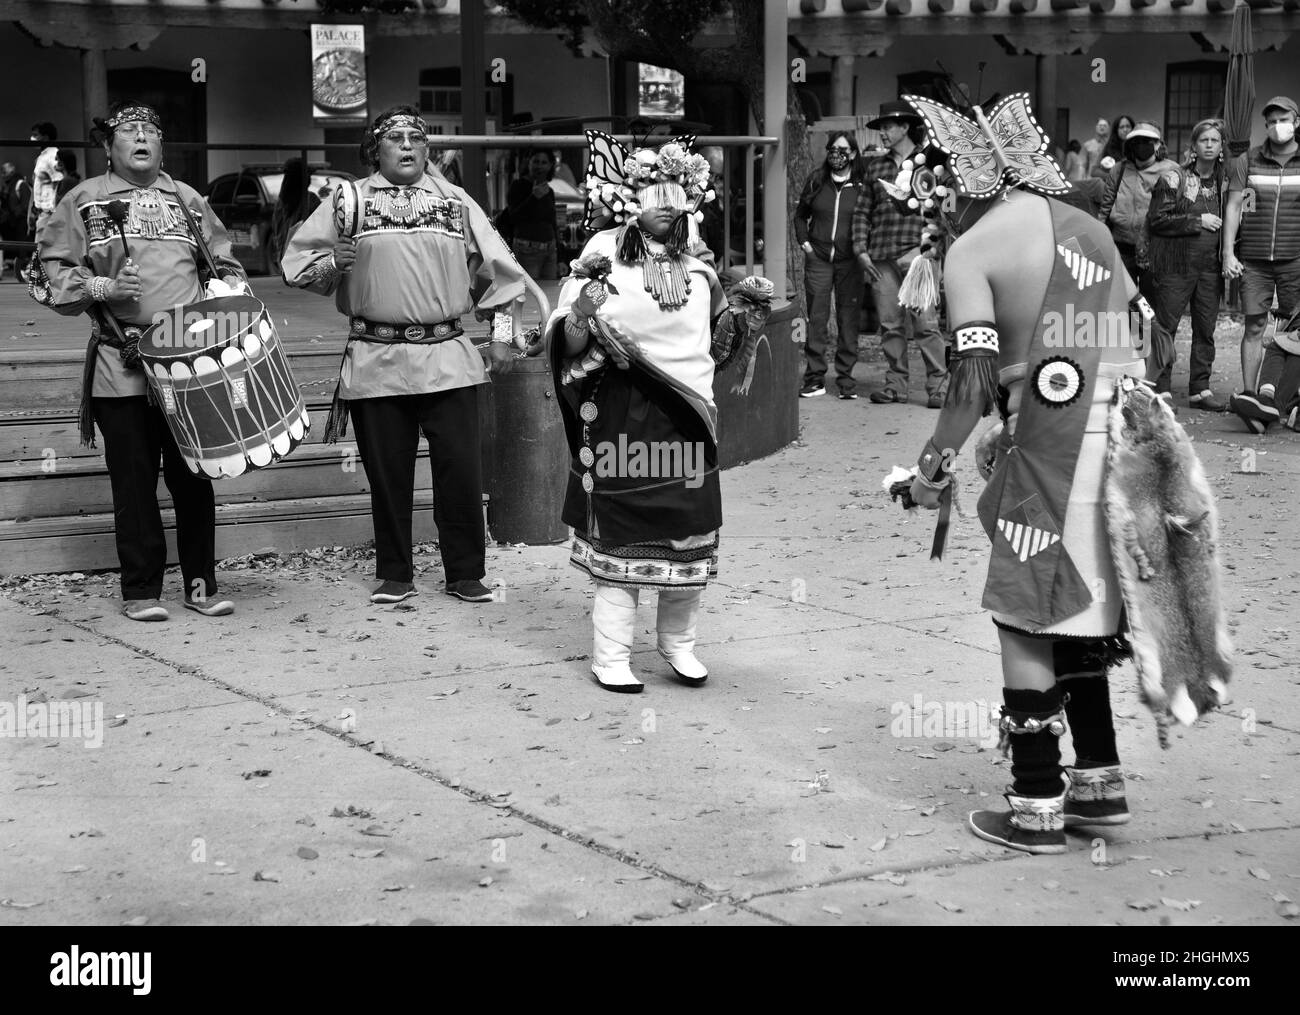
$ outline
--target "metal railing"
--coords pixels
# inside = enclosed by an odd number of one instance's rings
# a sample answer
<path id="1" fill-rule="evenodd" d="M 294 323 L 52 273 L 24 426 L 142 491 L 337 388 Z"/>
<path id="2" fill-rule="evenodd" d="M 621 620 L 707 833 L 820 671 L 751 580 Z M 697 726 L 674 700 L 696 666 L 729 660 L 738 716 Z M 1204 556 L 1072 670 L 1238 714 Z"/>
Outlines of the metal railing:
<path id="1" fill-rule="evenodd" d="M 755 229 L 756 194 L 755 171 L 759 149 L 771 149 L 779 143 L 776 137 L 723 135 L 696 137 L 694 147 L 721 147 L 723 154 L 722 181 L 729 186 L 739 156 L 743 167 L 744 245 L 736 264 L 745 263 L 746 274 L 753 274 L 756 250 Z M 358 152 L 357 144 L 315 142 L 311 143 L 221 143 L 163 141 L 164 161 L 168 152 L 221 152 L 276 153 L 277 161 L 297 156 L 309 167 L 314 153 L 319 153 L 318 162 L 324 160 L 328 152 L 342 152 L 353 158 Z M 434 135 L 429 137 L 429 148 L 439 150 L 482 149 L 486 152 L 536 148 L 559 149 L 588 147 L 585 135 Z M 102 146 L 90 141 L 60 140 L 52 143 L 0 138 L 0 149 L 51 147 L 102 151 Z M 732 193 L 718 194 L 723 200 L 723 268 L 731 265 L 733 230 L 729 204 Z M 636 139 L 624 134 L 614 136 L 623 144 L 634 144 Z M 4 245 L 18 250 L 19 240 Z M 304 188 L 311 180 L 308 172 L 304 177 Z M 494 213 L 501 208 L 492 206 L 484 210 Z M 24 243 L 20 249 L 31 250 L 31 243 Z M 662 143 L 662 138 L 654 137 L 653 143 Z M 467 187 L 472 196 L 475 189 Z"/>

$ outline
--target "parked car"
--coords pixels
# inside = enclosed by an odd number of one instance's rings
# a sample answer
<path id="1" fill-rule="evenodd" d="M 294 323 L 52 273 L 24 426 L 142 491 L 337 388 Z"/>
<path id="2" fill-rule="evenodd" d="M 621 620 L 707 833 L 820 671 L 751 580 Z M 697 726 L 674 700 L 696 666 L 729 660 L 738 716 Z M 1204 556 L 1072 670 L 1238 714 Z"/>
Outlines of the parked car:
<path id="1" fill-rule="evenodd" d="M 278 252 L 274 250 L 271 222 L 283 178 L 283 167 L 279 165 L 247 165 L 238 172 L 219 176 L 211 182 L 205 195 L 214 212 L 229 232 L 234 255 L 249 273 L 274 274 L 279 273 Z M 355 180 L 351 174 L 319 165 L 312 165 L 309 190 L 323 201 L 329 200 L 336 182 Z"/>

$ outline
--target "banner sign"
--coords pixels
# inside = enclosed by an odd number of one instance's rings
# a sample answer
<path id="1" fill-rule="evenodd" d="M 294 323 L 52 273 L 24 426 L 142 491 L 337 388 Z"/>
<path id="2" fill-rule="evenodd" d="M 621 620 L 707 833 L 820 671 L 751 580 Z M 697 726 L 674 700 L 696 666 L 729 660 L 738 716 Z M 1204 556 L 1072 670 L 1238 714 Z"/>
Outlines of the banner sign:
<path id="1" fill-rule="evenodd" d="M 312 84 L 313 118 L 317 124 L 332 126 L 365 124 L 368 120 L 364 25 L 313 24 L 311 28 L 312 50 Z"/>

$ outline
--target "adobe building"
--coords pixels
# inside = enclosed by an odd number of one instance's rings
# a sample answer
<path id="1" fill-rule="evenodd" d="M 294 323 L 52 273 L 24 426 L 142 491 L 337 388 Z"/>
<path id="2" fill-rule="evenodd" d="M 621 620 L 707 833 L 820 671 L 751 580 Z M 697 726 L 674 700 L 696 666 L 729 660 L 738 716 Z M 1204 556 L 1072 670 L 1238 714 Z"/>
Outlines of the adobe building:
<path id="1" fill-rule="evenodd" d="M 65 140 L 84 140 L 90 114 L 102 111 L 113 97 L 132 95 L 158 105 L 169 127 L 168 140 L 218 143 L 355 142 L 357 128 L 323 128 L 312 122 L 310 24 L 331 22 L 365 24 L 370 113 L 397 102 L 418 101 L 437 131 L 456 133 L 460 118 L 460 0 L 425 0 L 409 15 L 326 14 L 311 0 L 0 0 L 0 87 L 9 100 L 0 106 L 0 138 L 25 138 L 33 121 L 52 120 Z M 1171 151 L 1178 152 L 1192 123 L 1221 110 L 1233 0 L 769 0 L 786 4 L 792 79 L 811 115 L 873 117 L 881 101 L 907 91 L 924 92 L 943 64 L 980 99 L 1017 90 L 1031 90 L 1040 121 L 1057 142 L 1089 138 L 1096 120 L 1125 114 L 1163 124 Z M 488 4 L 485 28 L 489 126 L 497 133 L 514 121 L 627 114 L 636 94 L 627 71 L 590 48 L 579 57 L 556 36 L 527 28 Z M 1257 96 L 1300 93 L 1300 0 L 1248 0 L 1253 16 Z M 686 82 L 686 118 L 708 120 L 716 133 L 748 133 L 744 100 Z M 191 153 L 168 164 L 196 185 L 249 161 L 275 161 L 267 154 Z M 712 26 L 701 41 L 726 41 L 726 20 Z M 31 151 L 10 148 L 0 156 L 30 165 Z"/>

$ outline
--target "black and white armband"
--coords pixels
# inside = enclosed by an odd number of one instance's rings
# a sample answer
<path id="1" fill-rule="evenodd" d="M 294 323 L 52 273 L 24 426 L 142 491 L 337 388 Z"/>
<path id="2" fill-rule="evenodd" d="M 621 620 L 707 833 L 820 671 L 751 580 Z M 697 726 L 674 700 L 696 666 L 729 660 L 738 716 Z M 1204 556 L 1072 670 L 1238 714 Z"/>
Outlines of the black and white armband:
<path id="1" fill-rule="evenodd" d="M 997 402 L 997 370 L 999 351 L 998 330 L 992 322 L 974 321 L 957 326 L 954 330 L 954 352 L 947 404 L 954 405 L 977 404 L 983 417 L 993 411 Z"/>

